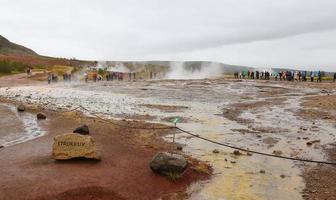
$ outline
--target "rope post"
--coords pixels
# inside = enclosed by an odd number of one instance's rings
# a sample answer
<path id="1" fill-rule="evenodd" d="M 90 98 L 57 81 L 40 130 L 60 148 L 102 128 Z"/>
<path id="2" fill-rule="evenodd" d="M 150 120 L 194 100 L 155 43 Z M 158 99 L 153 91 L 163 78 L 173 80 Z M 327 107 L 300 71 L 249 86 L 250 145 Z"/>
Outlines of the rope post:
<path id="1" fill-rule="evenodd" d="M 173 133 L 173 138 L 172 145 L 174 149 L 175 146 L 175 139 L 176 131 L 175 131 L 177 127 L 177 123 L 181 121 L 181 118 L 179 117 L 175 117 L 172 121 L 172 122 L 174 125 L 174 129 L 175 129 Z M 172 150 L 172 154 L 174 151 L 175 150 Z"/>
<path id="2" fill-rule="evenodd" d="M 175 144 L 175 139 L 176 131 L 174 131 L 173 136 L 173 144 Z M 174 127 L 176 128 L 176 123 L 174 123 Z"/>

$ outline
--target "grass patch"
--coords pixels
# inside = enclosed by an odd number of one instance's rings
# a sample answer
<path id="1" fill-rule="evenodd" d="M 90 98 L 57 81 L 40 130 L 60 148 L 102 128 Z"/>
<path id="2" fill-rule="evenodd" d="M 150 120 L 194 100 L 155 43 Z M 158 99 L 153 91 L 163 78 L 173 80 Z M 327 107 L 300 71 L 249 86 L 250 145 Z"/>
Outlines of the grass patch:
<path id="1" fill-rule="evenodd" d="M 211 173 L 211 171 L 210 166 L 204 163 L 199 163 L 194 167 L 192 168 L 193 170 L 197 172 L 197 173 L 210 175 Z"/>
<path id="2" fill-rule="evenodd" d="M 74 68 L 70 66 L 57 65 L 53 65 L 55 66 L 49 67 L 48 66 L 47 70 L 53 73 L 59 75 L 57 76 L 61 76 L 66 73 L 70 73 L 72 72 Z"/>
<path id="3" fill-rule="evenodd" d="M 322 77 L 322 80 L 331 81 L 333 81 L 333 77 L 329 76 L 325 77 Z"/>
<path id="4" fill-rule="evenodd" d="M 18 72 L 22 73 L 23 72 L 30 66 L 23 63 L 14 61 L 6 60 L 0 60 L 0 74 L 7 75 Z"/>
<path id="5" fill-rule="evenodd" d="M 173 181 L 174 182 L 175 182 L 182 177 L 182 174 L 180 173 L 171 172 L 167 172 L 166 174 L 165 172 L 165 176 L 167 176 L 169 180 Z"/>

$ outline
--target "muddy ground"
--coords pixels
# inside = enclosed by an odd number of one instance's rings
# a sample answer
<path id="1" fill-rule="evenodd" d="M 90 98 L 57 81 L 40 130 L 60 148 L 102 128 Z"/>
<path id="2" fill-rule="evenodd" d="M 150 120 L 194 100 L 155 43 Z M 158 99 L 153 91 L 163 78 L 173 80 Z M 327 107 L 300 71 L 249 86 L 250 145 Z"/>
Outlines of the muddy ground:
<path id="1" fill-rule="evenodd" d="M 325 199 L 332 200 L 336 199 L 336 185 L 335 181 L 336 175 L 336 166 L 322 165 L 312 166 L 306 167 L 303 175 L 306 181 L 306 187 L 303 193 L 304 199 L 311 200 Z M 327 91 L 325 95 L 304 98 L 304 102 L 302 104 L 304 109 L 298 115 L 306 119 L 321 119 L 330 121 L 334 123 L 336 128 L 336 95 L 330 95 Z M 332 145 L 322 147 L 326 153 L 329 161 L 334 162 L 336 161 L 336 143 L 330 144 Z"/>
<path id="2" fill-rule="evenodd" d="M 195 181 L 208 178 L 211 171 L 203 164 L 193 159 L 189 158 L 190 165 L 182 177 L 176 181 L 156 175 L 150 170 L 149 163 L 152 157 L 159 151 L 174 151 L 178 153 L 175 146 L 170 145 L 159 138 L 164 134 L 169 134 L 169 131 L 135 130 L 122 128 L 98 119 L 86 117 L 76 112 L 64 113 L 54 112 L 35 107 L 30 107 L 27 112 L 36 113 L 42 111 L 48 116 L 47 120 L 39 122 L 41 126 L 48 134 L 33 140 L 11 146 L 5 147 L 0 150 L 0 163 L 1 185 L 0 199 L 117 199 L 162 199 L 187 198 L 186 187 Z M 50 154 L 54 136 L 65 133 L 69 133 L 82 124 L 88 124 L 92 136 L 95 140 L 102 155 L 102 161 L 75 160 L 71 161 L 55 161 Z M 151 125 L 138 122 L 117 122 L 125 125 L 146 127 Z M 7 130 L 2 130 L 1 135 L 12 129 L 9 126 Z M 196 170 L 201 167 L 208 172 Z M 2 111 L 1 115 L 6 114 Z"/>
<path id="3" fill-rule="evenodd" d="M 301 108 L 294 114 L 297 116 L 305 120 L 325 120 L 334 124 L 335 128 L 334 132 L 336 132 L 336 96 L 332 91 L 336 89 L 336 85 L 328 83 L 321 84 L 306 83 L 300 87 L 317 88 L 322 90 L 319 94 L 313 94 L 310 96 L 302 98 Z M 325 199 L 332 200 L 336 199 L 336 186 L 335 182 L 336 174 L 336 164 L 334 166 L 330 165 L 319 164 L 317 165 L 305 165 L 302 176 L 304 177 L 306 185 L 302 192 L 302 197 L 306 200 L 318 200 Z M 242 111 L 248 109 L 253 109 L 270 106 L 280 105 L 287 99 L 281 98 L 275 98 L 264 101 L 260 101 L 249 103 L 242 103 L 232 104 L 233 108 L 224 111 L 224 115 L 231 119 L 240 123 L 249 124 L 255 123 L 254 122 L 239 117 Z M 336 163 L 336 144 L 331 141 L 328 145 L 319 146 L 326 153 L 326 161 L 328 161 Z M 274 93 L 274 90 L 267 92 L 265 91 L 261 94 L 266 97 L 276 97 L 280 94 L 285 94 L 286 92 L 282 91 L 277 88 Z M 234 130 L 246 134 L 244 133 L 256 134 L 262 132 L 262 130 L 253 130 L 240 129 Z M 271 137 L 263 140 L 263 142 L 272 145 L 278 141 Z M 319 143 L 319 139 L 311 142 L 311 144 L 307 141 L 307 145 L 314 145 L 314 142 Z M 265 130 L 265 132 L 272 132 L 272 130 Z M 280 134 L 283 130 L 278 130 Z M 292 83 L 284 83 L 290 85 Z M 315 128 L 317 127 L 313 126 L 311 127 Z"/>
<path id="4" fill-rule="evenodd" d="M 0 200 L 25 199 L 125 199 L 184 199 L 188 197 L 187 188 L 190 184 L 196 181 L 208 179 L 211 173 L 211 169 L 206 163 L 198 161 L 188 156 L 189 165 L 182 177 L 176 180 L 154 174 L 149 167 L 149 163 L 154 155 L 162 150 L 182 154 L 181 150 L 177 150 L 177 146 L 162 140 L 162 136 L 173 133 L 171 130 L 140 130 L 123 128 L 95 118 L 85 116 L 80 112 L 65 112 L 61 110 L 53 111 L 34 104 L 25 104 L 27 111 L 23 113 L 17 113 L 16 107 L 21 103 L 2 98 L 0 102 L 1 129 L 0 134 L 5 146 L 0 148 Z M 70 133 L 81 124 L 87 124 L 90 130 L 90 134 L 95 140 L 102 155 L 102 161 L 98 162 L 85 160 L 55 161 L 51 155 L 53 137 L 60 134 Z M 25 86 L 38 85 L 43 83 L 26 78 L 23 74 L 1 78 L 0 83 L 1 87 Z M 140 121 L 116 121 L 110 120 L 111 122 L 128 126 L 143 127 L 163 127 L 158 125 L 153 125 Z M 47 114 L 47 120 L 39 121 L 35 124 L 23 123 L 24 119 L 35 122 L 38 111 Z M 26 138 L 19 135 L 23 132 L 31 131 L 27 125 L 33 127 L 32 134 L 38 134 L 39 131 L 44 133 L 40 135 L 31 135 Z M 36 117 L 31 119 L 28 117 Z"/>

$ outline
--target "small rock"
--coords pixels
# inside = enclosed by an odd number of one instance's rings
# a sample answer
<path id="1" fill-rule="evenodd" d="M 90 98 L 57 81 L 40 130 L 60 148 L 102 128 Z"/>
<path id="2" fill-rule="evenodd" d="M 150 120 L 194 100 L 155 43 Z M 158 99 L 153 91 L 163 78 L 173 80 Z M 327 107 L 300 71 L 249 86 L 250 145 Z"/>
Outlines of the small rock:
<path id="1" fill-rule="evenodd" d="M 25 110 L 25 106 L 21 104 L 21 105 L 18 106 L 17 109 L 19 112 L 24 112 Z"/>
<path id="2" fill-rule="evenodd" d="M 235 161 L 229 161 L 233 164 L 235 164 L 237 162 Z"/>
<path id="3" fill-rule="evenodd" d="M 240 151 L 239 150 L 235 150 L 234 149 L 233 154 L 238 156 L 241 155 L 242 155 Z"/>
<path id="4" fill-rule="evenodd" d="M 310 146 L 315 143 L 319 143 L 321 141 L 319 140 L 312 140 L 314 141 L 309 141 L 306 143 L 309 147 Z"/>
<path id="5" fill-rule="evenodd" d="M 262 169 L 263 170 L 258 171 L 262 174 L 265 174 L 266 172 L 266 171 Z"/>
<path id="6" fill-rule="evenodd" d="M 214 148 L 213 153 L 218 154 L 219 152 L 219 150 L 215 149 Z"/>
<path id="7" fill-rule="evenodd" d="M 281 155 L 282 153 L 282 151 L 280 150 L 275 150 L 274 149 L 273 154 L 277 155 Z"/>
<path id="8" fill-rule="evenodd" d="M 164 152 L 159 152 L 161 153 L 156 154 L 150 163 L 150 167 L 154 173 L 165 175 L 172 173 L 180 174 L 184 172 L 187 167 L 188 164 L 185 158 L 181 155 L 168 153 Z"/>
<path id="9" fill-rule="evenodd" d="M 84 124 L 84 125 L 81 126 L 77 128 L 73 131 L 73 133 L 77 133 L 83 135 L 88 135 L 90 133 L 89 130 L 88 126 Z"/>
<path id="10" fill-rule="evenodd" d="M 183 149 L 183 147 L 181 146 L 177 146 L 176 149 L 182 151 Z"/>
<path id="11" fill-rule="evenodd" d="M 254 155 L 250 152 L 247 152 L 248 157 L 249 156 L 250 156 Z"/>
<path id="12" fill-rule="evenodd" d="M 42 113 L 38 113 L 37 115 L 37 119 L 40 120 L 46 119 L 46 115 Z"/>
<path id="13" fill-rule="evenodd" d="M 0 144 L 0 149 L 5 147 L 1 145 Z"/>
<path id="14" fill-rule="evenodd" d="M 281 178 L 285 178 L 286 176 L 282 174 L 283 175 L 280 175 Z"/>

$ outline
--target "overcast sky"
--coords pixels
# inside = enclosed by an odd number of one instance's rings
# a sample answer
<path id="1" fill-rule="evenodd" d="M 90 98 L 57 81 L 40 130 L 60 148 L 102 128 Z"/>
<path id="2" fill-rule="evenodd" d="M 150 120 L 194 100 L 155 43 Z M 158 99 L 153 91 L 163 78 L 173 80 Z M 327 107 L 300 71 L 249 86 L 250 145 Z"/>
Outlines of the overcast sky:
<path id="1" fill-rule="evenodd" d="M 0 0 L 0 34 L 14 42 L 31 48 L 40 54 L 61 57 L 75 57 L 80 59 L 109 60 L 201 60 L 224 62 L 222 63 L 262 67 L 293 67 L 336 71 L 336 0 L 330 0 L 173 0 L 34 0 Z"/>

